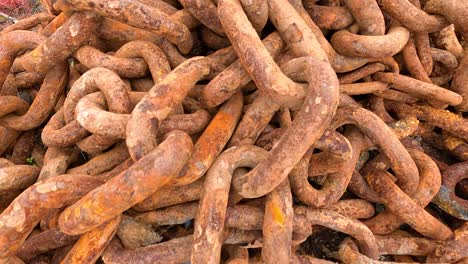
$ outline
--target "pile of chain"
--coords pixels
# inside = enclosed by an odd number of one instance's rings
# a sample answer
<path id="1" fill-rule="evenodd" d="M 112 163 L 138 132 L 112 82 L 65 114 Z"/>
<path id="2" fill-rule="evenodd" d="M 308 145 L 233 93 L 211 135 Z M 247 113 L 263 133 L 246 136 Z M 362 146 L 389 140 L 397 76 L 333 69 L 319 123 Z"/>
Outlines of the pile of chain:
<path id="1" fill-rule="evenodd" d="M 468 1 L 456 0 L 229 0 L 43 0 L 47 11 L 22 20 L 0 31 L 0 263 L 281 263 L 370 263 L 403 262 L 468 263 L 468 118 L 468 44 Z"/>

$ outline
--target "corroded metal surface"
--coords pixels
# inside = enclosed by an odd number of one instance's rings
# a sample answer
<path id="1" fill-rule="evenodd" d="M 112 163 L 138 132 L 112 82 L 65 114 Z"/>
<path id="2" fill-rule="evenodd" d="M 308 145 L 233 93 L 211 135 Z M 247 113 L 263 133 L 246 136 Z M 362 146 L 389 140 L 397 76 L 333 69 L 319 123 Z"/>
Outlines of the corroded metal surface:
<path id="1" fill-rule="evenodd" d="M 467 262 L 468 176 L 467 66 L 468 8 L 466 1 L 450 0 L 41 0 L 46 11 L 22 20 L 0 32 L 0 263 L 227 263 L 232 264 L 275 263 L 463 263 Z"/>

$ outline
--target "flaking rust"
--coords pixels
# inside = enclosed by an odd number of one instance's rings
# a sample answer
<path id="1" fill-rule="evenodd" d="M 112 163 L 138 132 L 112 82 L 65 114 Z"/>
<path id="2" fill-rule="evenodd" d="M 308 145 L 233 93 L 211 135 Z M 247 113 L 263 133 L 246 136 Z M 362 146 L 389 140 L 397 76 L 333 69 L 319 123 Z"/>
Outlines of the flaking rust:
<path id="1" fill-rule="evenodd" d="M 467 261 L 468 200 L 468 122 L 466 117 L 468 97 L 467 75 L 468 2 L 451 0 L 44 0 L 45 11 L 28 17 L 0 31 L 0 263 L 134 263 L 138 264 L 173 263 L 285 264 L 290 263 L 463 263 Z"/>

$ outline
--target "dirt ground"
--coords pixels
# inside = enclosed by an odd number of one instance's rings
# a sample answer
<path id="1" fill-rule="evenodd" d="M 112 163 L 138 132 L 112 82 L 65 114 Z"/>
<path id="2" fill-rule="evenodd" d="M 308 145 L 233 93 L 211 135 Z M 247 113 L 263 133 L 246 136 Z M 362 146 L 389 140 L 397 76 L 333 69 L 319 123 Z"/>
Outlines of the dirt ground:
<path id="1" fill-rule="evenodd" d="M 14 18 L 18 20 L 22 18 L 30 16 L 30 15 L 41 11 L 42 7 L 39 0 L 0 0 L 0 30 L 5 27 L 13 23 L 14 23 Z"/>

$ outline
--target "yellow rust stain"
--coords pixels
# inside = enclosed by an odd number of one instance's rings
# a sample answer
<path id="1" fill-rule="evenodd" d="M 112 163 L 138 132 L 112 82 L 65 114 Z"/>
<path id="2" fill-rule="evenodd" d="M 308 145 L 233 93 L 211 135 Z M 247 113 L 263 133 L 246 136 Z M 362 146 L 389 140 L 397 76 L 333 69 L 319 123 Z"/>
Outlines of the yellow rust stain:
<path id="1" fill-rule="evenodd" d="M 41 53 L 40 49 L 35 49 L 30 53 L 33 58 L 36 58 L 41 57 L 42 53 Z M 44 46 L 45 48 L 45 45 Z"/>
<path id="2" fill-rule="evenodd" d="M 466 143 L 465 142 L 465 141 L 461 139 L 448 135 L 444 140 L 444 142 L 446 146 L 449 150 L 453 150 L 459 146 Z"/>
<path id="3" fill-rule="evenodd" d="M 271 204 L 270 202 L 270 210 L 273 218 L 275 222 L 281 226 L 284 226 L 285 220 L 285 218 L 283 214 L 281 209 L 276 202 L 272 202 Z"/>

